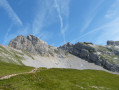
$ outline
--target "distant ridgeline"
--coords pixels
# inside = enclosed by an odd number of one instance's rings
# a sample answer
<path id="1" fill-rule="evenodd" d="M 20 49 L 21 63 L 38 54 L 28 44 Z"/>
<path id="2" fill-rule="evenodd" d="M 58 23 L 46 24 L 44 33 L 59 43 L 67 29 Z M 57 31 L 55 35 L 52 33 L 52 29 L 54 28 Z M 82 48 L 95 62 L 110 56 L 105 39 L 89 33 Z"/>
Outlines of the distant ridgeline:
<path id="1" fill-rule="evenodd" d="M 109 40 L 111 41 L 107 41 L 107 45 L 110 45 L 119 46 L 119 41 L 115 41 Z"/>

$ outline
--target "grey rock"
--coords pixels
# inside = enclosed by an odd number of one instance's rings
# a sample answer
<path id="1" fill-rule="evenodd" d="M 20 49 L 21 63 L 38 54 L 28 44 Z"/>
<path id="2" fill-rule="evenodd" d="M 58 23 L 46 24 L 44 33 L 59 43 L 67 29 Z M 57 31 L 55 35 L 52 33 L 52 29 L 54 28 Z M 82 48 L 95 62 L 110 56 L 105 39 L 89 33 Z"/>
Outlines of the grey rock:
<path id="1" fill-rule="evenodd" d="M 47 43 L 32 35 L 28 35 L 27 37 L 21 35 L 19 36 L 18 36 L 14 39 L 10 41 L 9 46 L 14 48 L 19 49 L 25 50 L 31 53 L 36 54 L 45 55 L 49 55 L 49 54 L 53 55 L 53 51 L 54 49 L 50 47 L 49 46 Z"/>
<path id="2" fill-rule="evenodd" d="M 32 35 L 28 35 L 27 37 L 25 36 L 19 35 L 21 36 L 18 36 L 14 39 L 10 41 L 9 46 L 12 47 L 16 49 L 21 49 L 29 52 L 33 54 L 37 54 L 45 56 L 52 56 L 56 57 L 55 56 L 62 59 L 63 58 L 65 58 L 68 53 L 72 54 L 81 58 L 89 62 L 94 63 L 97 65 L 101 66 L 108 70 L 112 71 L 116 71 L 119 72 L 119 66 L 118 64 L 109 62 L 110 61 L 106 59 L 108 58 L 102 57 L 101 58 L 100 54 L 105 55 L 110 55 L 114 56 L 115 55 L 119 55 L 119 50 L 116 49 L 111 47 L 110 48 L 110 44 L 112 46 L 119 45 L 119 42 L 115 41 L 117 42 L 112 41 L 108 41 L 107 44 L 109 47 L 105 47 L 101 46 L 96 49 L 92 43 L 88 42 L 83 42 L 85 43 L 79 42 L 75 44 L 72 44 L 69 42 L 64 45 L 57 48 L 49 45 L 47 43 Z"/>
<path id="3" fill-rule="evenodd" d="M 100 57 L 97 50 L 93 47 L 86 43 L 83 43 L 79 42 L 73 45 L 71 44 L 66 44 L 63 46 L 59 47 L 59 48 L 64 50 L 67 51 L 72 54 L 88 61 L 88 62 L 95 63 L 95 64 L 103 67 L 108 70 L 113 71 L 119 72 L 119 66 L 115 64 L 113 64 L 109 62 L 104 58 L 100 58 Z M 105 51 L 101 49 L 102 50 L 99 50 L 100 51 L 102 52 L 99 52 L 107 55 L 115 55 L 115 53 L 110 50 L 109 51 Z M 92 43 L 91 45 L 93 45 Z M 106 50 L 108 50 L 107 48 Z M 104 50 L 104 47 L 103 48 Z"/>
<path id="4" fill-rule="evenodd" d="M 107 45 L 118 46 L 119 46 L 119 41 L 107 41 Z"/>
<path id="5" fill-rule="evenodd" d="M 84 42 L 84 44 L 93 45 L 93 43 L 89 42 Z"/>

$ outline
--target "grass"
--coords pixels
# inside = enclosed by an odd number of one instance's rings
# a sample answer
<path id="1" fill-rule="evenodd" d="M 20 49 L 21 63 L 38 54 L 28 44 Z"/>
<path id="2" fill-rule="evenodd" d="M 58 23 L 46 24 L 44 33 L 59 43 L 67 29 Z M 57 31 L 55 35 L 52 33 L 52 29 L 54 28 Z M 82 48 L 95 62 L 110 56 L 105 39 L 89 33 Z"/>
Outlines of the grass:
<path id="1" fill-rule="evenodd" d="M 39 69 L 36 73 L 31 74 L 27 74 L 16 76 L 6 80 L 1 80 L 0 83 L 0 89 L 7 90 L 119 90 L 119 76 L 117 75 L 111 74 L 103 71 L 89 70 L 82 70 L 64 69 L 49 69 L 41 68 L 43 69 Z"/>
<path id="2" fill-rule="evenodd" d="M 23 72 L 27 72 L 33 69 L 32 67 L 22 66 L 9 63 L 7 63 L 0 61 L 0 77 L 7 75 L 20 73 Z"/>

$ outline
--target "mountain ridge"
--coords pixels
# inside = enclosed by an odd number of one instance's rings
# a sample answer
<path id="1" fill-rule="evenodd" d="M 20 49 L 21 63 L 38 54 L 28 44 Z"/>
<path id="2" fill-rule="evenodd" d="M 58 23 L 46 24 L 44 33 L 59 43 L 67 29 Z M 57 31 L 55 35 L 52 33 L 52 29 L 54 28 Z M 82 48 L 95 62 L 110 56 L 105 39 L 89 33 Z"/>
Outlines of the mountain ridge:
<path id="1" fill-rule="evenodd" d="M 96 65 L 92 65 L 93 66 L 96 68 L 97 66 L 102 67 L 107 70 L 115 72 L 119 72 L 119 59 L 118 55 L 119 52 L 116 48 L 119 46 L 111 45 L 104 46 L 96 45 L 92 44 L 94 43 L 88 42 L 77 42 L 76 44 L 72 44 L 68 42 L 68 43 L 62 46 L 58 47 L 51 46 L 46 43 L 45 41 L 41 40 L 38 38 L 32 35 L 25 36 L 21 35 L 19 35 L 14 39 L 10 41 L 9 46 L 10 47 L 17 50 L 23 50 L 19 52 L 25 54 L 21 56 L 23 57 L 21 58 L 25 58 L 20 61 L 24 64 L 24 65 L 38 67 L 45 67 L 52 68 L 50 67 L 66 68 L 83 69 L 89 68 L 90 69 L 95 69 L 92 67 L 91 66 L 91 64 L 95 64 Z M 23 52 L 28 52 L 27 54 Z M 98 68 L 102 70 L 104 69 L 100 68 Z M 85 64 L 86 63 L 88 64 Z"/>

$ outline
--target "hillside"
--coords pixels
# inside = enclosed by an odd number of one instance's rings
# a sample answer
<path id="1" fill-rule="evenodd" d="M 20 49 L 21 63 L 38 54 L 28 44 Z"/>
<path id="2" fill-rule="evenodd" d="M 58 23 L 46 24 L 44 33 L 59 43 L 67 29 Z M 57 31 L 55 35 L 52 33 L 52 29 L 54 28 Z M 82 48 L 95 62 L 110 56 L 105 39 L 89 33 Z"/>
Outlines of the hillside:
<path id="1" fill-rule="evenodd" d="M 30 71 L 34 68 L 33 67 L 29 67 L 25 66 L 21 65 L 23 66 L 14 64 L 2 62 L 0 60 L 0 78 L 7 75 L 13 74 L 17 74 Z"/>
<path id="2" fill-rule="evenodd" d="M 108 41 L 106 46 L 99 45 L 95 45 L 91 43 L 87 42 L 79 42 L 75 44 L 68 43 L 62 46 L 58 47 L 51 46 L 47 44 L 47 43 L 32 35 L 25 36 L 19 35 L 21 36 L 18 36 L 14 39 L 10 41 L 9 46 L 6 46 L 0 45 L 0 90 L 14 90 L 12 89 L 19 90 L 50 90 L 62 90 L 60 89 L 67 90 L 109 90 L 118 90 L 119 88 L 118 83 L 119 85 L 119 76 L 117 75 L 119 71 L 119 48 L 118 43 L 113 43 Z"/>
<path id="3" fill-rule="evenodd" d="M 19 90 L 118 90 L 119 88 L 119 76 L 117 75 L 110 74 L 106 72 L 102 71 L 90 70 L 82 70 L 64 69 L 50 69 L 40 68 L 36 73 L 28 74 L 21 75 L 13 77 L 9 79 L 3 80 L 0 81 L 0 89 L 7 90 L 14 90 L 12 89 Z"/>

